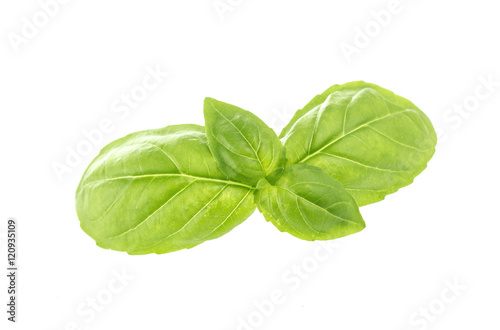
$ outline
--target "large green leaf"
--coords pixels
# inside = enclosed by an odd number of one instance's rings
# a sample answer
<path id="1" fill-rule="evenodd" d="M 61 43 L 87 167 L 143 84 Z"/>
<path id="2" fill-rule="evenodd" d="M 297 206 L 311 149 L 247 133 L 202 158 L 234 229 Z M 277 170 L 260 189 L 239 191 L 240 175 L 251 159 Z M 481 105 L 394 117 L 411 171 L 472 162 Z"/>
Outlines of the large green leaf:
<path id="1" fill-rule="evenodd" d="M 386 196 L 411 183 L 416 176 L 423 171 L 434 153 L 437 139 L 433 126 L 425 114 L 409 101 L 375 85 L 362 82 L 356 82 L 343 85 L 335 85 L 316 97 L 303 109 L 298 111 L 284 131 L 282 140 L 286 146 L 289 163 L 305 163 L 319 167 L 341 182 L 354 197 L 360 206 L 380 201 Z"/>
<path id="2" fill-rule="evenodd" d="M 365 226 L 355 200 L 344 188 L 341 183 L 333 178 L 317 167 L 301 164 L 287 166 L 281 177 L 272 185 L 262 179 L 259 183 L 258 188 L 255 192 L 255 200 L 260 212 L 281 231 L 287 232 L 299 238 L 306 240 L 329 240 L 349 235 L 361 231 Z"/>
<path id="3" fill-rule="evenodd" d="M 165 253 L 195 246 L 205 241 L 220 237 L 242 222 L 253 213 L 255 207 L 252 187 L 228 180 L 227 176 L 218 169 L 217 164 L 210 152 L 203 127 L 195 125 L 180 125 L 134 133 L 113 142 L 106 146 L 88 167 L 77 189 L 76 196 L 76 207 L 82 229 L 94 239 L 99 246 L 132 254 Z"/>
<path id="4" fill-rule="evenodd" d="M 261 178 L 269 177 L 282 169 L 286 161 L 285 156 L 285 149 L 274 131 L 255 115 L 238 107 L 206 97 L 204 105 L 204 111 L 206 130 L 210 149 L 221 169 L 225 173 L 232 179 L 255 186 Z"/>
<path id="5" fill-rule="evenodd" d="M 395 94 L 391 91 L 374 84 L 368 83 L 361 81 L 355 81 L 343 84 L 336 84 L 330 87 L 322 93 L 316 96 L 301 109 L 296 112 L 290 121 L 281 132 L 279 136 L 280 139 L 284 137 L 290 130 L 297 120 L 314 108 L 322 103 L 332 94 L 338 91 L 351 90 L 355 90 L 365 88 L 373 88 L 388 100 L 401 106 L 407 108 L 415 109 L 417 107 L 412 102 Z"/>

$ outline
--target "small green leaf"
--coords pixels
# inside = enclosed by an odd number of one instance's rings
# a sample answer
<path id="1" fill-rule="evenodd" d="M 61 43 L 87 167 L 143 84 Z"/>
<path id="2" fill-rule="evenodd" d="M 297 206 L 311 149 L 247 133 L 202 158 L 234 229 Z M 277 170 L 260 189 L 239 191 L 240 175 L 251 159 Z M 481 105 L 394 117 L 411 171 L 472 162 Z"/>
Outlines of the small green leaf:
<path id="1" fill-rule="evenodd" d="M 76 192 L 76 209 L 83 230 L 94 239 L 99 246 L 132 254 L 165 253 L 195 246 L 205 241 L 220 237 L 242 222 L 253 213 L 255 206 L 253 199 L 253 188 L 247 185 L 229 180 L 225 174 L 220 171 L 209 149 L 203 127 L 195 125 L 179 125 L 134 133 L 113 142 L 103 148 L 98 156 L 91 163 L 84 174 Z"/>
<path id="2" fill-rule="evenodd" d="M 274 131 L 255 115 L 238 107 L 206 97 L 204 105 L 204 112 L 207 135 L 210 149 L 218 163 L 220 168 L 229 178 L 255 186 L 260 179 L 267 177 L 284 167 L 286 161 L 285 154 L 285 149 Z"/>
<path id="3" fill-rule="evenodd" d="M 274 185 L 262 184 L 262 188 L 255 191 L 255 200 L 260 212 L 281 231 L 287 232 L 299 238 L 306 240 L 329 240 L 349 235 L 361 231 L 365 225 L 355 201 L 349 193 L 343 188 L 342 184 L 317 167 L 301 164 L 297 164 L 286 167 L 284 172 Z"/>
<path id="4" fill-rule="evenodd" d="M 303 109 L 299 110 L 282 132 L 289 164 L 304 163 L 320 167 L 327 173 L 341 182 L 361 206 L 380 201 L 388 195 L 413 182 L 414 178 L 426 168 L 427 163 L 434 154 L 437 137 L 431 122 L 422 111 L 409 101 L 387 90 L 375 85 L 362 82 L 354 82 L 343 85 L 334 85 L 322 94 L 317 96 Z"/>

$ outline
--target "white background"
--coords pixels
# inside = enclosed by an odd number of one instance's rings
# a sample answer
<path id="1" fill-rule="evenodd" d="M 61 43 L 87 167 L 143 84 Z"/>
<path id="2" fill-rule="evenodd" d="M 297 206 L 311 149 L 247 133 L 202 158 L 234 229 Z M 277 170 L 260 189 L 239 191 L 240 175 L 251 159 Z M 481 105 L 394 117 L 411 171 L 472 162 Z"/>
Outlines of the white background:
<path id="1" fill-rule="evenodd" d="M 498 6 L 491 0 L 459 1 L 401 0 L 395 11 L 389 0 L 296 1 L 222 0 L 231 10 L 217 12 L 213 0 L 193 1 L 76 1 L 66 1 L 45 23 L 38 1 L 3 1 L 0 5 L 0 104 L 1 168 L 0 173 L 1 265 L 5 265 L 5 232 L 8 216 L 19 219 L 19 312 L 17 325 L 6 321 L 6 277 L 0 281 L 1 329 L 74 329 L 73 321 L 82 329 L 237 329 L 241 319 L 263 329 L 361 330 L 366 329 L 499 329 L 500 294 L 498 189 L 500 100 L 500 60 Z M 302 241 L 275 229 L 257 212 L 228 235 L 189 250 L 162 255 L 133 256 L 101 249 L 80 228 L 74 208 L 74 192 L 84 169 L 104 145 L 131 132 L 181 123 L 203 124 L 202 99 L 208 95 L 252 111 L 277 130 L 284 126 L 295 111 L 332 84 L 363 80 L 381 85 L 413 101 L 430 117 L 441 136 L 438 149 L 429 166 L 412 184 L 379 203 L 360 209 L 368 226 L 363 232 L 339 240 L 322 261 L 314 260 L 319 244 Z M 158 68 L 170 74 L 128 114 L 111 110 L 117 99 L 141 85 L 149 69 Z M 83 132 L 98 129 L 106 117 L 114 126 L 58 179 L 53 166 L 66 163 L 67 154 L 87 139 Z M 279 305 L 263 316 L 253 303 L 267 300 L 277 291 L 284 293 Z M 381 27 L 371 12 L 394 11 Z M 26 19 L 32 23 L 34 14 L 41 28 L 27 35 Z M 115 271 L 129 274 L 125 285 L 114 283 Z M 86 304 L 93 298 L 105 303 L 97 312 Z M 481 79 L 498 82 L 487 95 Z M 295 267 L 306 267 L 304 279 L 290 273 Z M 340 48 L 350 44 L 358 51 L 347 57 Z M 460 283 L 458 292 L 446 291 L 450 281 Z M 368 29 L 371 36 L 363 40 L 358 31 Z M 110 294 L 109 283 L 121 290 Z M 430 307 L 427 319 L 419 313 Z M 474 93 L 482 92 L 479 102 Z"/>

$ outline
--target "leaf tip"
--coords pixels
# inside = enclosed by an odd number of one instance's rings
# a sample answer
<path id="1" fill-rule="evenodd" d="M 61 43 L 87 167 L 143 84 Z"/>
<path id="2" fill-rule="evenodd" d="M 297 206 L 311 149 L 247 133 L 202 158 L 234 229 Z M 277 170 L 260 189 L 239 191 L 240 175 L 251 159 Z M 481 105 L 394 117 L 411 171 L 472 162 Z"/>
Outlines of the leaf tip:
<path id="1" fill-rule="evenodd" d="M 222 102 L 218 100 L 211 97 L 205 97 L 204 102 L 204 109 L 207 109 L 209 107 L 213 107 L 217 104 L 223 103 Z"/>

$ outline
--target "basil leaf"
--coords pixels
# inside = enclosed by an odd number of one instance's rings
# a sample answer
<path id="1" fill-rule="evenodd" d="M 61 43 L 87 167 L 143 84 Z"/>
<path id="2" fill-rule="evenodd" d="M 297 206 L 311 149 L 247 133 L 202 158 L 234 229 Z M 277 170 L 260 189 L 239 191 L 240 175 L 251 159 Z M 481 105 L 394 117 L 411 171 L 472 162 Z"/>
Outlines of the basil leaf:
<path id="1" fill-rule="evenodd" d="M 210 149 L 218 163 L 220 168 L 229 178 L 255 186 L 261 178 L 270 177 L 273 173 L 282 169 L 286 162 L 285 149 L 274 131 L 255 115 L 238 107 L 210 98 L 205 98 L 204 111 L 206 130 Z"/>
<path id="2" fill-rule="evenodd" d="M 286 134 L 283 138 L 290 164 L 297 163 L 305 163 L 320 167 L 327 173 L 341 182 L 356 200 L 359 206 L 365 205 L 383 200 L 386 196 L 413 182 L 414 178 L 426 168 L 426 164 L 434 154 L 437 137 L 432 124 L 425 114 L 409 101 L 375 85 L 362 82 L 354 82 L 349 84 L 333 86 L 324 93 L 316 97 L 303 109 L 298 111 L 290 123 L 284 130 Z"/>
<path id="3" fill-rule="evenodd" d="M 281 231 L 286 232 L 305 240 L 329 240 L 349 235 L 360 231 L 366 226 L 354 199 L 344 188 L 341 183 L 333 178 L 317 167 L 301 164 L 297 164 L 286 167 L 282 175 L 273 186 L 264 180 L 261 180 L 255 193 L 255 200 L 260 212 Z"/>
<path id="4" fill-rule="evenodd" d="M 336 84 L 330 87 L 322 93 L 316 96 L 303 108 L 297 111 L 289 122 L 281 132 L 279 136 L 280 139 L 285 137 L 297 120 L 314 108 L 324 102 L 332 94 L 338 91 L 351 90 L 358 90 L 364 88 L 372 88 L 379 92 L 384 97 L 390 101 L 406 108 L 413 109 L 417 107 L 410 101 L 393 93 L 391 91 L 374 84 L 368 83 L 361 81 L 355 81 L 343 84 Z"/>
<path id="5" fill-rule="evenodd" d="M 192 247 L 204 242 L 224 235 L 251 215 L 255 208 L 251 186 L 228 180 L 227 176 L 218 169 L 217 164 L 210 152 L 203 127 L 195 125 L 178 125 L 134 133 L 115 141 L 104 147 L 100 153 L 91 163 L 84 174 L 76 192 L 76 209 L 83 230 L 94 239 L 100 247 L 127 252 L 131 254 L 164 253 Z"/>

